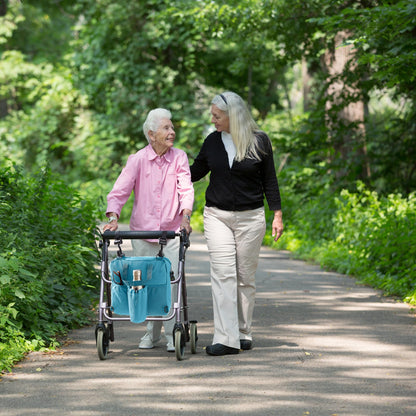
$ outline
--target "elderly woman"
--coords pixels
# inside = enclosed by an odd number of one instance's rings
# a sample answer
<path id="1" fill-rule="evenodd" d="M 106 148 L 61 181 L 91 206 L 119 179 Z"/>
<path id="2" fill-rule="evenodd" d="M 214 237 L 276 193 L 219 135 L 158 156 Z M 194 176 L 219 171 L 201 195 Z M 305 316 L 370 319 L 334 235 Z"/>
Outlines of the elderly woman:
<path id="1" fill-rule="evenodd" d="M 149 144 L 128 158 L 127 163 L 107 197 L 107 211 L 108 223 L 103 227 L 103 231 L 108 230 L 115 231 L 118 227 L 118 221 L 122 208 L 134 190 L 134 202 L 130 222 L 130 230 L 145 231 L 176 230 L 185 229 L 187 233 L 191 233 L 190 220 L 194 197 L 194 192 L 190 174 L 188 159 L 184 151 L 174 148 L 175 133 L 170 111 L 161 108 L 157 108 L 149 112 L 143 126 L 143 130 Z M 147 331 L 141 340 L 138 348 L 153 348 L 155 343 L 160 340 L 162 323 L 164 327 L 167 344 L 167 350 L 171 352 L 175 351 L 173 340 L 174 319 L 167 321 L 149 321 L 147 325 Z M 142 240 L 132 240 L 134 256 L 151 256 L 158 252 L 158 242 Z M 177 272 L 178 268 L 179 246 L 179 239 L 168 240 L 163 252 L 171 262 L 173 271 Z"/>
<path id="2" fill-rule="evenodd" d="M 207 346 L 206 353 L 214 356 L 239 353 L 240 349 L 247 350 L 252 349 L 252 320 L 255 298 L 255 277 L 261 245 L 266 230 L 264 206 L 265 195 L 270 209 L 274 211 L 272 233 L 276 241 L 281 236 L 283 229 L 280 194 L 274 164 L 272 147 L 268 136 L 258 128 L 241 97 L 232 92 L 225 92 L 214 97 L 211 107 L 212 121 L 216 130 L 206 138 L 199 153 L 191 167 L 192 181 L 198 181 L 210 172 L 210 181 L 206 193 L 206 204 L 204 210 L 204 231 L 210 257 L 214 320 L 214 335 L 212 345 Z"/>

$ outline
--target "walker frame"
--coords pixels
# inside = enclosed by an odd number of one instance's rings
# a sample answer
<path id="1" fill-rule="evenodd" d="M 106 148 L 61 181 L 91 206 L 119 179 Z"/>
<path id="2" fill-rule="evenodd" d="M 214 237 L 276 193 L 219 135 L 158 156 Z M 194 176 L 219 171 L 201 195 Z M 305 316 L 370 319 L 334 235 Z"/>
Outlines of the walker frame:
<path id="1" fill-rule="evenodd" d="M 177 284 L 177 301 L 173 302 L 170 312 L 165 316 L 147 316 L 146 321 L 167 321 L 174 318 L 176 319 L 173 331 L 173 338 L 177 360 L 183 360 L 186 341 L 190 343 L 192 355 L 196 353 L 197 341 L 197 320 L 189 321 L 185 272 L 185 253 L 190 244 L 189 236 L 184 229 L 179 232 L 171 231 L 106 231 L 102 235 L 99 244 L 101 251 L 101 275 L 98 311 L 98 321 L 95 328 L 96 345 L 99 359 L 104 360 L 108 358 L 110 342 L 114 342 L 114 321 L 130 321 L 130 316 L 113 316 L 111 308 L 111 278 L 109 274 L 109 251 L 110 241 L 114 239 L 114 244 L 118 246 L 117 256 L 123 256 L 121 247 L 123 240 L 146 239 L 159 240 L 160 248 L 159 254 L 163 253 L 163 246 L 167 244 L 168 239 L 180 238 L 178 271 L 176 277 L 171 278 L 171 285 Z"/>

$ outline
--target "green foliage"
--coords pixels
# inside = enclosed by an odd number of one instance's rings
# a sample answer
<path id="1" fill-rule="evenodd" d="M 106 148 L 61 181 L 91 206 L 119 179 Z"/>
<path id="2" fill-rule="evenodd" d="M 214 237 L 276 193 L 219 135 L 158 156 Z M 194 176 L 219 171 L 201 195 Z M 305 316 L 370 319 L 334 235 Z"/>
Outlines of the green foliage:
<path id="1" fill-rule="evenodd" d="M 163 106 L 172 109 L 177 132 L 177 144 L 193 156 L 197 153 L 208 122 L 207 110 L 213 94 L 224 89 L 236 90 L 248 101 L 257 119 L 267 123 L 269 118 L 302 117 L 303 121 L 293 129 L 285 128 L 287 145 L 282 154 L 290 154 L 309 165 L 325 163 L 339 189 L 360 178 L 380 192 L 401 192 L 408 195 L 415 187 L 416 175 L 412 161 L 416 158 L 414 141 L 415 123 L 412 53 L 415 49 L 413 31 L 414 2 L 407 0 L 381 4 L 375 1 L 345 3 L 341 1 L 319 0 L 309 2 L 274 0 L 228 2 L 179 0 L 167 1 L 141 0 L 133 4 L 126 0 L 83 0 L 78 2 L 60 1 L 58 7 L 51 7 L 47 1 L 11 2 L 6 20 L 10 28 L 4 36 L 5 47 L 0 62 L 0 99 L 5 96 L 9 114 L 0 129 L 0 135 L 7 140 L 1 150 L 32 166 L 47 157 L 53 167 L 72 183 L 87 189 L 104 171 L 112 180 L 127 155 L 147 144 L 141 130 L 144 117 L 151 107 Z M 334 49 L 334 38 L 340 30 L 352 32 L 347 42 L 355 44 L 358 66 L 348 66 L 338 79 L 348 86 L 359 85 L 360 94 L 347 94 L 347 87 L 332 112 L 332 128 L 328 130 L 326 102 L 332 98 L 327 94 L 328 70 L 322 63 L 323 52 Z M 362 99 L 366 101 L 383 87 L 390 87 L 396 111 L 388 115 L 370 110 L 366 125 L 366 138 L 356 134 L 354 123 L 346 124 L 339 120 L 339 111 L 350 103 Z M 292 69 L 302 58 L 311 79 L 307 114 L 302 115 L 301 101 L 296 97 L 302 88 L 299 71 L 293 76 Z M 371 177 L 366 177 L 362 167 L 367 162 L 371 170 Z M 42 47 L 51 39 L 57 39 L 55 47 Z M 393 62 L 386 65 L 385 55 Z M 37 33 L 28 39 L 27 32 Z M 364 145 L 368 150 L 365 160 Z"/>
<path id="2" fill-rule="evenodd" d="M 390 2 L 374 2 L 373 7 L 362 8 L 358 7 L 347 7 L 335 16 L 315 19 L 321 23 L 324 29 L 332 32 L 339 30 L 340 24 L 344 30 L 349 29 L 353 35 L 350 40 L 356 46 L 358 63 L 365 66 L 370 71 L 373 82 L 377 83 L 380 88 L 396 88 L 398 93 L 415 97 L 414 83 L 416 79 L 415 54 L 416 47 L 415 28 L 416 3 L 412 0 L 401 0 Z"/>
<path id="3" fill-rule="evenodd" d="M 362 276 L 364 282 L 369 283 L 384 290 L 388 294 L 396 294 L 402 297 L 414 295 L 416 290 L 416 266 L 414 261 L 416 254 L 416 234 L 414 227 L 416 220 L 416 194 L 410 194 L 408 198 L 403 198 L 399 195 L 390 195 L 386 197 L 379 197 L 377 193 L 367 190 L 362 184 L 358 184 L 357 193 L 342 192 L 337 204 L 339 205 L 335 223 L 336 242 L 337 246 L 343 246 L 353 260 L 348 273 Z"/>
<path id="4" fill-rule="evenodd" d="M 120 166 L 116 163 L 112 147 L 129 140 L 117 133 L 116 128 L 103 121 L 99 115 L 85 109 L 85 98 L 73 86 L 70 71 L 62 69 L 56 73 L 51 65 L 39 66 L 28 63 L 22 54 L 16 51 L 4 53 L 0 62 L 0 94 L 11 98 L 6 102 L 9 109 L 17 108 L 6 117 L 0 120 L 0 152 L 8 155 L 14 162 L 24 164 L 26 169 L 31 169 L 48 161 L 53 171 L 62 174 L 66 181 L 82 191 L 90 185 L 91 189 L 98 187 L 91 182 L 98 181 L 99 171 L 106 171 L 107 179 L 113 176 L 113 171 L 119 170 Z"/>
<path id="5" fill-rule="evenodd" d="M 6 306 L 0 306 L 0 372 L 11 370 L 14 363 L 22 358 L 24 354 L 30 351 L 44 347 L 44 342 L 42 340 L 34 339 L 30 340 L 25 337 L 16 318 L 17 318 L 18 311 L 14 308 L 14 304 L 12 303 Z"/>
<path id="6" fill-rule="evenodd" d="M 309 200 L 302 201 L 288 193 L 284 202 L 289 206 L 285 211 L 286 231 L 289 235 L 282 239 L 280 246 L 292 251 L 300 258 L 317 261 L 324 267 L 357 277 L 359 281 L 381 289 L 388 295 L 394 295 L 414 303 L 416 292 L 416 268 L 414 260 L 416 253 L 416 234 L 414 228 L 416 217 L 416 195 L 411 193 L 406 199 L 399 195 L 379 196 L 376 192 L 368 190 L 362 183 L 358 183 L 355 191 L 343 190 L 340 194 L 327 191 Z M 294 209 L 293 202 L 302 210 Z"/>
<path id="7" fill-rule="evenodd" d="M 58 4 L 49 4 L 52 2 L 45 0 L 8 0 L 6 3 L 7 12 L 5 16 L 0 18 L 0 51 L 2 50 L 1 44 L 6 44 L 6 50 L 18 50 L 38 63 L 47 62 L 59 63 L 69 51 L 70 42 L 72 37 L 71 27 L 76 17 L 72 12 L 72 2 L 68 0 L 60 0 Z"/>
<path id="8" fill-rule="evenodd" d="M 24 20 L 20 7 L 16 1 L 11 1 L 10 3 L 5 5 L 6 11 L 5 15 L 0 16 L 0 46 L 5 43 L 9 41 L 17 27 L 18 24 Z"/>
<path id="9" fill-rule="evenodd" d="M 15 166 L 2 166 L 0 173 L 0 220 L 3 225 L 0 231 L 0 342 L 12 349 L 10 356 L 11 361 L 36 344 L 40 347 L 51 343 L 57 334 L 62 334 L 69 328 L 87 323 L 91 318 L 91 307 L 98 285 L 97 274 L 93 266 L 97 259 L 95 240 L 96 209 L 91 201 L 81 199 L 74 189 L 69 188 L 46 168 L 29 175 Z"/>
<path id="10" fill-rule="evenodd" d="M 165 9 L 167 2 L 156 2 L 152 0 L 136 2 L 122 0 L 115 2 L 103 0 L 98 2 L 86 0 L 76 3 L 83 16 L 83 23 L 77 27 L 78 33 L 74 58 L 76 84 L 88 97 L 88 106 L 112 127 L 117 136 L 128 137 L 128 141 L 121 141 L 111 144 L 115 162 L 120 164 L 125 155 L 133 152 L 147 144 L 141 128 L 150 108 L 165 107 L 172 111 L 175 123 L 179 129 L 185 113 L 193 121 L 197 119 L 194 106 L 195 90 L 194 75 L 190 67 L 192 59 L 183 31 L 160 18 L 159 13 Z M 199 127 L 201 132 L 201 121 Z"/>
<path id="11" fill-rule="evenodd" d="M 192 56 L 191 60 L 193 70 L 197 73 L 196 78 L 202 80 L 205 85 L 212 87 L 216 94 L 218 88 L 235 91 L 246 97 L 250 106 L 254 107 L 263 120 L 270 111 L 283 108 L 281 103 L 282 97 L 278 86 L 283 85 L 287 61 L 281 58 L 280 47 L 277 39 L 265 41 L 264 36 L 265 27 L 261 26 L 265 20 L 262 2 L 254 1 L 226 2 L 201 1 L 197 3 L 187 0 L 172 2 L 161 15 L 163 19 L 185 34 Z M 261 62 L 261 65 L 255 65 L 254 62 Z"/>
<path id="12" fill-rule="evenodd" d="M 322 50 L 330 49 L 333 37 L 341 31 L 349 35 L 342 46 L 354 45 L 354 57 L 339 78 L 345 86 L 339 108 L 343 108 L 350 103 L 360 100 L 365 103 L 367 111 L 365 123 L 366 135 L 362 138 L 353 136 L 355 125 L 340 125 L 334 133 L 336 137 L 350 136 L 354 140 L 350 146 L 351 155 L 344 166 L 332 166 L 336 172 L 348 171 L 347 182 L 342 185 L 360 178 L 368 185 L 385 194 L 396 192 L 408 194 L 416 188 L 416 173 L 414 162 L 416 155 L 415 133 L 416 129 L 416 91 L 414 87 L 416 78 L 415 53 L 416 48 L 415 25 L 416 3 L 412 0 L 398 0 L 391 2 L 353 2 L 330 13 L 316 15 L 308 19 L 308 23 L 315 27 L 320 39 L 325 41 L 325 46 Z M 316 107 L 313 112 L 312 127 L 322 126 L 322 118 L 315 119 Z M 370 175 L 359 174 L 365 163 L 369 163 Z M 345 94 L 349 86 L 358 86 L 358 91 L 351 95 Z M 325 73 L 320 83 L 326 88 Z M 390 101 L 389 105 L 380 106 L 380 101 Z M 339 114 L 335 110 L 334 115 L 339 123 Z M 324 109 L 326 96 L 320 105 Z M 330 2 L 319 1 L 322 6 Z M 363 157 L 365 150 L 368 154 Z M 321 96 L 325 91 L 321 89 Z"/>
<path id="13" fill-rule="evenodd" d="M 31 64 L 25 63 L 22 56 L 17 57 L 14 53 L 14 60 L 10 54 L 4 54 L 0 67 L 5 68 L 6 77 L 0 77 L 0 82 L 10 85 L 8 65 L 15 65 L 19 68 L 27 68 L 26 73 L 14 73 L 15 80 L 12 84 L 15 88 L 14 101 L 17 106 L 22 106 L 26 109 L 12 112 L 10 116 L 0 122 L 1 129 L 0 133 L 9 151 L 8 154 L 14 155 L 17 150 L 16 160 L 24 160 L 25 166 L 29 169 L 46 161 L 50 160 L 54 170 L 63 173 L 68 170 L 72 162 L 72 155 L 70 151 L 70 143 L 73 133 L 76 128 L 76 109 L 79 96 L 73 89 L 67 73 L 58 74 L 53 72 L 51 67 L 40 68 Z M 9 102 L 9 108 L 15 104 Z M 18 58 L 20 62 L 13 62 Z"/>

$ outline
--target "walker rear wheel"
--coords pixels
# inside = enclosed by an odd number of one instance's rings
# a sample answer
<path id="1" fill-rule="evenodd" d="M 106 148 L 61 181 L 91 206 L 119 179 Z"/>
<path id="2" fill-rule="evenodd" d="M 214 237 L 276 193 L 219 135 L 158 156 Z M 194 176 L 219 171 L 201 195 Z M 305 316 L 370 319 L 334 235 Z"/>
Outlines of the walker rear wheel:
<path id="1" fill-rule="evenodd" d="M 190 340 L 191 352 L 192 354 L 196 354 L 197 342 L 198 338 L 197 333 L 197 327 L 196 322 L 191 322 L 190 325 Z"/>

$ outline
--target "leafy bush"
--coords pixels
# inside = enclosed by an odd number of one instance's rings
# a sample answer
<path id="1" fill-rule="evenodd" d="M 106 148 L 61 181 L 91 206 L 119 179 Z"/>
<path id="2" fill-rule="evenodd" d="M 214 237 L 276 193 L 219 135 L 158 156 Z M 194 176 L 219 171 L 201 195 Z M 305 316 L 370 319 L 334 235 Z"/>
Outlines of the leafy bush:
<path id="1" fill-rule="evenodd" d="M 24 334 L 20 328 L 21 324 L 16 322 L 16 318 L 18 313 L 13 304 L 10 304 L 5 307 L 0 306 L 0 371 L 6 370 L 10 370 L 15 362 L 19 360 L 26 352 L 41 348 L 45 345 L 42 340 L 34 339 L 30 340 L 25 337 Z"/>
<path id="2" fill-rule="evenodd" d="M 349 273 L 359 275 L 364 282 L 382 289 L 388 294 L 397 295 L 416 301 L 416 265 L 414 260 L 416 256 L 416 232 L 414 228 L 416 221 L 416 194 L 410 194 L 408 198 L 403 198 L 397 194 L 381 197 L 365 188 L 363 184 L 358 183 L 357 193 L 343 191 L 337 201 L 338 209 L 335 224 L 335 230 L 337 237 L 335 242 L 337 246 L 343 246 L 351 258 Z"/>
<path id="3" fill-rule="evenodd" d="M 2 224 L 0 231 L 0 361 L 3 365 L 0 370 L 10 369 L 10 363 L 21 357 L 24 352 L 53 343 L 55 335 L 65 333 L 68 329 L 89 322 L 92 315 L 91 309 L 92 301 L 96 296 L 99 280 L 94 266 L 97 260 L 97 252 L 95 244 L 95 229 L 97 214 L 95 206 L 91 201 L 81 199 L 76 191 L 68 187 L 46 168 L 32 174 L 26 173 L 16 166 L 0 167 L 0 220 Z"/>
<path id="4" fill-rule="evenodd" d="M 413 227 L 416 222 L 416 194 L 410 194 L 406 199 L 397 193 L 386 196 L 380 196 L 375 192 L 369 190 L 359 181 L 355 191 L 332 192 L 328 190 L 316 196 L 294 195 L 288 192 L 283 199 L 283 205 L 285 232 L 278 244 L 273 241 L 269 231 L 266 235 L 265 242 L 269 245 L 290 250 L 299 258 L 316 261 L 326 268 L 354 276 L 361 282 L 383 290 L 385 294 L 398 296 L 408 302 L 416 304 L 416 266 L 414 260 L 416 256 L 416 232 Z M 268 225 L 271 226 L 271 218 L 268 218 Z"/>

